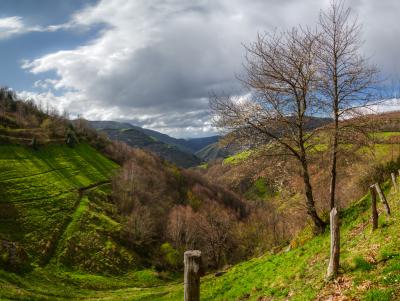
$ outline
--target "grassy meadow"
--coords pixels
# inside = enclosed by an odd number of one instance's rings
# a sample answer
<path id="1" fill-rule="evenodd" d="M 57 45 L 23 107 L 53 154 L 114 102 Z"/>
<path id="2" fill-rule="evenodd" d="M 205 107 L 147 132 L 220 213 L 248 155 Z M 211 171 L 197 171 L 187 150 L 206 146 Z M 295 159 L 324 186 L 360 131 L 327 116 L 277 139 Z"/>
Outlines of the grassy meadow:
<path id="1" fill-rule="evenodd" d="M 9 145 L 0 145 L 0 239 L 10 241 L 16 241 L 27 250 L 26 266 L 15 272 L 0 270 L 0 300 L 183 300 L 183 288 L 181 276 L 158 272 L 151 267 L 144 269 L 134 268 L 138 257 L 119 243 L 118 235 L 121 225 L 115 206 L 107 199 L 110 192 L 110 178 L 118 166 L 84 143 L 73 148 L 59 145 L 51 145 L 34 150 L 28 147 Z M 380 203 L 379 228 L 372 233 L 370 219 L 370 197 L 366 195 L 341 212 L 341 274 L 335 282 L 323 282 L 329 254 L 329 233 L 313 238 L 310 229 L 306 228 L 287 246 L 274 253 L 269 253 L 231 267 L 220 278 L 211 273 L 201 279 L 201 300 L 328 300 L 329 296 L 336 296 L 338 300 L 400 300 L 400 195 L 386 182 L 385 189 L 393 214 L 389 217 L 385 216 Z M 390 156 L 390 144 L 379 144 L 378 149 L 381 157 Z M 267 194 L 261 182 L 255 184 L 256 193 Z M 243 160 L 249 154 L 243 153 L 225 163 Z M 2 252 L 0 260 L 6 261 L 8 255 Z"/>

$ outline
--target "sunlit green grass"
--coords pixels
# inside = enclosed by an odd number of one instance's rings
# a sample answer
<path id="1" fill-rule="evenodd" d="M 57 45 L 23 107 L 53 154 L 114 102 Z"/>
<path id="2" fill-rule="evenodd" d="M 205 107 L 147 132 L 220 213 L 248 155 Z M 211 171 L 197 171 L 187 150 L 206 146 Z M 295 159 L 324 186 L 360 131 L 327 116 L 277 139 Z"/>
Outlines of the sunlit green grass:
<path id="1" fill-rule="evenodd" d="M 0 205 L 3 212 L 0 221 L 0 238 L 20 242 L 28 252 L 33 262 L 42 260 L 69 220 L 79 202 L 79 189 L 101 182 L 108 181 L 116 168 L 116 164 L 106 158 L 86 144 L 81 144 L 73 148 L 62 145 L 53 145 L 40 148 L 36 150 L 28 147 L 9 145 L 0 145 Z"/>
<path id="2" fill-rule="evenodd" d="M 121 225 L 113 216 L 114 206 L 103 198 L 109 193 L 109 187 L 103 186 L 89 191 L 81 198 L 76 189 L 106 180 L 117 166 L 86 145 L 82 145 L 74 149 L 63 146 L 55 146 L 37 151 L 27 148 L 11 146 L 0 146 L 0 165 L 4 168 L 0 174 L 1 202 L 8 202 L 17 208 L 15 219 L 0 220 L 0 232 L 2 237 L 22 241 L 34 256 L 40 256 L 33 252 L 60 229 L 60 224 L 67 222 L 58 240 L 53 260 L 47 265 L 42 266 L 34 261 L 33 269 L 21 274 L 0 271 L 0 300 L 183 300 L 183 286 L 181 278 L 157 272 L 150 268 L 145 270 L 123 270 L 125 259 L 134 265 L 135 255 L 122 247 L 115 238 L 119 232 Z M 311 231 L 307 228 L 291 244 L 291 249 L 283 248 L 278 254 L 268 254 L 233 266 L 220 278 L 210 274 L 201 279 L 201 300 L 256 300 L 262 296 L 279 300 L 313 300 L 319 295 L 328 295 L 334 291 L 324 280 L 329 254 L 329 233 L 312 238 Z M 370 219 L 370 199 L 368 195 L 357 201 L 349 208 L 341 212 L 341 276 L 348 285 L 342 288 L 342 295 L 359 300 L 400 300 L 400 194 L 393 192 L 386 182 L 385 189 L 393 213 L 391 217 L 385 217 L 380 203 L 379 228 L 372 233 Z M 262 181 L 255 183 L 255 193 L 262 195 L 268 193 Z M 68 246 L 75 242 L 81 248 L 75 253 L 67 254 Z M 87 249 L 86 242 L 96 244 L 93 248 Z M 116 253 L 111 257 L 106 256 L 108 251 Z M 93 265 L 91 273 L 85 264 Z M 112 274 L 113 269 L 118 269 L 118 273 Z M 388 149 L 382 148 L 382 155 Z M 63 171 L 55 172 L 62 167 Z"/>
<path id="3" fill-rule="evenodd" d="M 201 289 L 201 300 L 237 300 L 245 297 L 255 301 L 261 296 L 272 297 L 276 300 L 312 300 L 322 292 L 330 293 L 329 288 L 324 281 L 324 277 L 328 261 L 329 245 L 329 235 L 325 234 L 311 239 L 303 244 L 301 239 L 292 242 L 293 249 L 276 254 L 268 254 L 237 265 L 229 269 L 227 273 L 220 277 L 209 275 L 202 278 Z M 386 217 L 381 211 L 380 218 L 380 227 L 372 233 L 371 229 L 369 208 L 370 200 L 367 195 L 348 209 L 342 212 L 341 245 L 342 252 L 341 261 L 341 275 L 350 281 L 350 286 L 342 290 L 347 297 L 356 297 L 362 300 L 395 300 L 400 291 L 400 239 L 398 234 L 400 230 L 399 217 L 400 206 L 397 201 L 400 195 L 390 192 L 389 200 L 393 213 L 392 217 Z M 0 296 L 6 297 L 10 292 L 19 293 L 23 296 L 31 296 L 25 300 L 71 300 L 75 299 L 94 300 L 183 300 L 183 285 L 179 280 L 166 285 L 156 272 L 148 271 L 136 272 L 119 277 L 90 275 L 52 269 L 37 269 L 24 277 L 6 275 L 0 278 L 16 278 L 3 282 L 7 290 L 0 290 Z M 45 277 L 55 277 L 53 281 Z M 301 236 L 310 236 L 304 232 Z"/>
<path id="4" fill-rule="evenodd" d="M 245 160 L 250 157 L 250 155 L 254 152 L 251 150 L 247 150 L 238 153 L 234 155 L 224 159 L 223 162 L 225 164 L 237 164 Z"/>

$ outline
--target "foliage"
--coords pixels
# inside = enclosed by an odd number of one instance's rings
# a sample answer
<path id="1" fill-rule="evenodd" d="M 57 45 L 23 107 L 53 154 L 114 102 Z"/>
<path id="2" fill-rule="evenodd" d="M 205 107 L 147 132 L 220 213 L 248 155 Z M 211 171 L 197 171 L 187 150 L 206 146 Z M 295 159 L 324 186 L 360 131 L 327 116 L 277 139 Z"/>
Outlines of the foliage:
<path id="1" fill-rule="evenodd" d="M 161 254 L 162 252 L 163 259 L 167 265 L 168 264 L 172 269 L 176 269 L 179 266 L 181 266 L 181 254 L 175 249 L 174 249 L 170 243 L 166 242 L 167 243 L 162 244 L 160 248 Z"/>
<path id="2" fill-rule="evenodd" d="M 244 257 L 239 251 L 238 245 L 236 228 L 239 223 L 247 224 L 244 219 L 248 216 L 248 208 L 247 203 L 236 195 L 218 186 L 211 184 L 194 172 L 183 170 L 162 161 L 155 156 L 138 149 L 130 150 L 130 159 L 124 163 L 120 173 L 113 180 L 113 199 L 123 217 L 122 237 L 129 245 L 133 249 L 148 261 L 154 264 L 157 255 L 163 247 L 162 243 L 167 242 L 182 256 L 184 251 L 189 248 L 200 248 L 205 254 L 204 261 L 210 268 L 217 268 L 228 262 L 233 262 Z M 157 269 L 164 269 L 172 266 L 171 259 L 161 253 L 161 258 L 166 260 L 157 263 Z"/>
<path id="3" fill-rule="evenodd" d="M 370 168 L 369 172 L 363 177 L 359 179 L 359 185 L 365 190 L 367 190 L 369 186 L 373 184 L 374 183 L 383 183 L 385 179 L 389 178 L 391 173 L 395 173 L 396 174 L 400 168 L 400 154 L 395 161 L 380 162 L 373 164 Z"/>
<path id="4" fill-rule="evenodd" d="M 245 160 L 252 154 L 252 152 L 251 150 L 247 150 L 231 156 L 223 160 L 223 163 L 226 164 L 237 164 L 244 161 Z"/>

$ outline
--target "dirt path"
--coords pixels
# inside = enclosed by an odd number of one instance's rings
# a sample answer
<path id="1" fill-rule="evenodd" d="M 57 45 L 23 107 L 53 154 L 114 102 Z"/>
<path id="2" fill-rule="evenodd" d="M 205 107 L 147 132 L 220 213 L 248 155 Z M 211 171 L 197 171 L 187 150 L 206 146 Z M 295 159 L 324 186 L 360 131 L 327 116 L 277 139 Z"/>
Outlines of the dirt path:
<path id="1" fill-rule="evenodd" d="M 112 183 L 108 180 L 104 180 L 90 185 L 69 191 L 70 192 L 74 191 L 78 191 L 79 196 L 70 215 L 65 221 L 62 226 L 60 231 L 52 238 L 50 245 L 47 250 L 45 255 L 41 261 L 41 265 L 45 265 L 49 264 L 59 246 L 59 244 L 63 237 L 66 230 L 73 220 L 74 213 L 76 212 L 80 205 L 85 192 L 91 189 L 98 187 L 102 185 Z"/>

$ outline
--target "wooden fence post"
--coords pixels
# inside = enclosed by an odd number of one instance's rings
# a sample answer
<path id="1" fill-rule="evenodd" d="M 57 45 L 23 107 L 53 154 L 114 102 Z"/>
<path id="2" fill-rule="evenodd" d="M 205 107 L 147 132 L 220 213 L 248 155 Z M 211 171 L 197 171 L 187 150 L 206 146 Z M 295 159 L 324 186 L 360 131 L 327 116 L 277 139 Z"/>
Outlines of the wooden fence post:
<path id="1" fill-rule="evenodd" d="M 375 188 L 379 196 L 380 200 L 383 204 L 385 208 L 385 211 L 388 216 L 390 216 L 390 208 L 386 198 L 382 191 L 382 190 L 379 183 L 376 183 L 375 186 Z"/>
<path id="2" fill-rule="evenodd" d="M 395 173 L 392 172 L 391 174 L 391 178 L 393 186 L 395 190 L 395 192 L 398 192 L 397 181 L 396 182 L 396 177 Z"/>
<path id="3" fill-rule="evenodd" d="M 201 258 L 201 251 L 197 250 L 193 250 L 184 252 L 184 301 L 200 301 L 200 280 Z"/>
<path id="4" fill-rule="evenodd" d="M 372 216 L 371 214 L 372 220 L 372 230 L 373 230 L 377 229 L 378 225 L 378 215 L 376 203 L 376 193 L 374 185 L 373 185 L 368 189 L 370 190 L 371 198 L 371 204 Z"/>
<path id="5" fill-rule="evenodd" d="M 327 271 L 326 280 L 330 280 L 336 277 L 338 273 L 340 254 L 340 238 L 339 217 L 338 212 L 335 206 L 330 213 L 330 258 L 328 267 Z"/>

